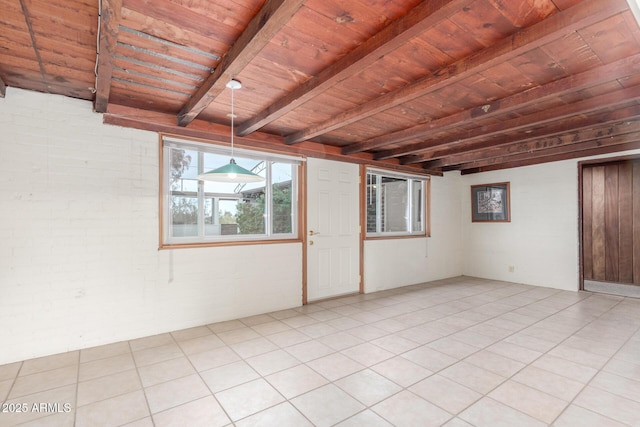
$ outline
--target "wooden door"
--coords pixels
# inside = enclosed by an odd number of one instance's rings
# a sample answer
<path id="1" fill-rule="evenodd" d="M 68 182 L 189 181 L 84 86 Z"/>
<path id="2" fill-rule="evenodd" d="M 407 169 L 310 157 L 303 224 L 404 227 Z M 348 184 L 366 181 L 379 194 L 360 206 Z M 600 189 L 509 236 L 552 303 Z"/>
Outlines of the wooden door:
<path id="1" fill-rule="evenodd" d="M 583 275 L 585 290 L 590 282 L 596 282 L 640 286 L 640 158 L 596 164 L 586 164 L 582 166 L 582 245 Z"/>
<path id="2" fill-rule="evenodd" d="M 307 164 L 307 272 L 306 289 L 307 301 L 311 301 L 359 292 L 360 284 L 359 166 L 355 164 L 309 158 Z"/>

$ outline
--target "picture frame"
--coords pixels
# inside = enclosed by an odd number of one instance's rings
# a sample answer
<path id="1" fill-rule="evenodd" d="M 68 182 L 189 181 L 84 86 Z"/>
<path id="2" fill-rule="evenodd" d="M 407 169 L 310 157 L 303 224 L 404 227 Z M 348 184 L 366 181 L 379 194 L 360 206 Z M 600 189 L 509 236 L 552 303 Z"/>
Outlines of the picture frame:
<path id="1" fill-rule="evenodd" d="M 471 185 L 471 200 L 472 222 L 511 222 L 510 205 L 510 183 L 507 182 L 476 185 Z"/>

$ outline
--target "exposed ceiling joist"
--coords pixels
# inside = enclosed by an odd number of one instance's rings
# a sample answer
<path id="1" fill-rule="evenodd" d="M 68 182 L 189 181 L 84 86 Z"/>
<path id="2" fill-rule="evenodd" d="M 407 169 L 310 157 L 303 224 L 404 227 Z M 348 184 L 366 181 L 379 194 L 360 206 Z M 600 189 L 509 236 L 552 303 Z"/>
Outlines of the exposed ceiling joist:
<path id="1" fill-rule="evenodd" d="M 238 126 L 237 134 L 242 136 L 250 133 L 277 119 L 345 79 L 360 72 L 373 64 L 381 57 L 401 47 L 408 41 L 474 1 L 475 0 L 438 0 L 422 2 L 407 14 L 402 16 L 352 51 L 332 64 L 288 94 L 278 100 L 252 118 Z"/>
<path id="2" fill-rule="evenodd" d="M 102 9 L 99 16 L 99 32 L 100 36 L 98 41 L 95 90 L 94 111 L 101 113 L 106 112 L 108 104 L 114 66 L 114 60 L 116 53 L 117 41 L 121 16 L 122 0 L 102 0 Z"/>
<path id="3" fill-rule="evenodd" d="M 586 26 L 603 20 L 629 8 L 625 0 L 612 0 L 604 2 L 597 0 L 588 0 L 548 18 L 544 22 L 524 29 L 480 51 L 472 54 L 414 83 L 379 97 L 369 102 L 335 116 L 330 119 L 287 136 L 286 143 L 292 144 L 307 140 L 363 119 L 433 92 L 456 81 L 460 81 L 475 73 L 481 72 L 498 63 L 506 61 L 558 39 Z M 349 148 L 344 147 L 343 154 L 351 154 Z"/>
<path id="4" fill-rule="evenodd" d="M 419 125 L 346 147 L 342 152 L 349 153 L 375 149 L 384 145 L 422 137 L 428 138 L 429 135 L 437 132 L 456 128 L 466 122 L 477 119 L 485 119 L 497 115 L 507 113 L 539 103 L 548 98 L 557 97 L 604 83 L 613 79 L 622 78 L 640 72 L 640 54 L 563 78 L 492 102 L 481 106 L 472 108 Z M 381 159 L 400 156 L 412 152 L 408 147 L 406 152 L 399 148 L 375 155 L 377 159 Z"/>
<path id="5" fill-rule="evenodd" d="M 227 83 L 246 67 L 282 27 L 287 23 L 300 7 L 304 4 L 305 0 L 268 0 L 258 13 L 249 23 L 246 29 L 223 58 L 216 69 L 205 81 L 178 114 L 178 124 L 185 127 L 206 108 L 225 88 Z"/>
<path id="6" fill-rule="evenodd" d="M 540 157 L 552 154 L 563 154 L 578 149 L 596 148 L 603 145 L 614 145 L 613 140 L 623 144 L 629 140 L 629 134 L 640 132 L 640 117 L 632 121 L 620 122 L 605 126 L 583 129 L 558 135 L 489 147 L 483 149 L 471 150 L 444 158 L 424 163 L 423 167 L 435 169 L 453 166 L 458 167 L 475 167 L 479 165 L 493 165 L 502 158 L 517 158 L 512 156 L 525 156 Z"/>
<path id="7" fill-rule="evenodd" d="M 534 127 L 543 126 L 554 121 L 572 117 L 578 114 L 583 114 L 636 103 L 640 98 L 640 85 L 627 89 L 623 89 L 577 102 L 545 110 L 528 116 L 520 117 L 460 133 L 435 141 L 428 145 L 415 145 L 410 153 L 403 149 L 404 154 L 421 154 L 412 158 L 410 162 L 402 163 L 418 163 L 432 159 L 430 152 L 450 146 L 458 146 L 463 145 L 467 148 L 471 147 L 474 143 L 489 139 L 509 131 L 519 131 Z"/>

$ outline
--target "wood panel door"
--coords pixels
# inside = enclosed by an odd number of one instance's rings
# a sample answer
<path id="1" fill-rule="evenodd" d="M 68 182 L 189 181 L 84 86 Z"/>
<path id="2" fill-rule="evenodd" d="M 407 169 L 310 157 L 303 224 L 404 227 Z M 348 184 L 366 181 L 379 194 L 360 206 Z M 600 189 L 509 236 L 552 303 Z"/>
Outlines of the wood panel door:
<path id="1" fill-rule="evenodd" d="M 585 285 L 590 281 L 617 284 L 640 286 L 640 158 L 596 164 L 586 164 L 582 166 L 582 243 L 583 277 Z"/>

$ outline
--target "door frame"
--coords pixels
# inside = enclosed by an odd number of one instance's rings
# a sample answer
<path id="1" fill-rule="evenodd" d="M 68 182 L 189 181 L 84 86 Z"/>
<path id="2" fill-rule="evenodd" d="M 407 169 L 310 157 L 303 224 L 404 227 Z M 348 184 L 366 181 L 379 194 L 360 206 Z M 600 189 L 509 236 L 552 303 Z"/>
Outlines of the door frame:
<path id="1" fill-rule="evenodd" d="M 634 154 L 624 156 L 608 157 L 586 160 L 578 162 L 578 220 L 579 246 L 578 250 L 579 260 L 579 290 L 584 290 L 584 241 L 583 218 L 584 201 L 583 198 L 583 171 L 586 166 L 594 166 L 605 165 L 622 161 L 635 161 L 640 160 L 640 155 Z"/>
<path id="2" fill-rule="evenodd" d="M 307 219 L 309 198 L 307 194 L 308 172 L 307 162 L 305 161 L 299 182 L 301 191 L 300 198 L 302 216 L 299 221 L 301 234 L 302 248 L 302 304 L 304 305 L 357 295 L 364 294 L 364 235 L 363 231 L 365 215 L 363 207 L 364 205 L 363 199 L 366 195 L 363 183 L 364 181 L 363 174 L 366 174 L 366 165 L 360 163 L 358 171 L 358 210 L 359 232 L 359 287 L 358 291 L 350 294 L 334 296 L 309 302 L 308 297 L 308 245 L 309 233 Z M 331 159 L 320 159 L 323 160 L 333 160 Z"/>

